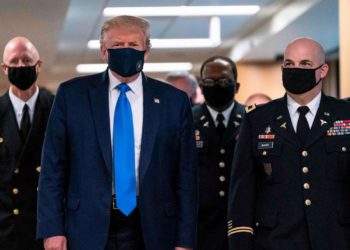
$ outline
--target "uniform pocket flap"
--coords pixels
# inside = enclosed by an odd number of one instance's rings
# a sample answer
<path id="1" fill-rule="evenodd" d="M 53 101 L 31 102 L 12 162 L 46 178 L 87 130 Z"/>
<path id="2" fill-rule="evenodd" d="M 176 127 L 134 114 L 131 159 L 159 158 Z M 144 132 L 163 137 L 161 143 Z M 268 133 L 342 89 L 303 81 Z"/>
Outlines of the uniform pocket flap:
<path id="1" fill-rule="evenodd" d="M 326 151 L 330 153 L 333 152 L 341 152 L 345 153 L 350 152 L 350 142 L 349 140 L 350 138 L 339 139 L 337 138 L 339 140 L 335 140 L 327 139 L 325 141 L 325 145 Z"/>

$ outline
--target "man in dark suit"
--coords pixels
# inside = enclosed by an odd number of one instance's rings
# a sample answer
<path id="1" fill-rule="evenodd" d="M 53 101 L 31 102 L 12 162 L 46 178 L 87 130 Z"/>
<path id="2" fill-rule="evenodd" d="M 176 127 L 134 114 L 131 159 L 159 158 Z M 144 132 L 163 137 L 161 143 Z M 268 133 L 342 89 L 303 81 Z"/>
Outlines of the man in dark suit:
<path id="1" fill-rule="evenodd" d="M 350 204 L 349 194 L 350 190 L 350 106 L 348 102 L 327 96 L 322 93 L 322 82 L 328 71 L 328 66 L 325 62 L 325 56 L 322 46 L 315 41 L 307 38 L 299 38 L 291 42 L 285 50 L 282 68 L 283 84 L 287 92 L 285 96 L 259 107 L 251 106 L 247 107 L 234 157 L 232 177 L 230 187 L 228 231 L 230 250 L 258 250 L 263 249 L 344 250 L 350 248 L 350 230 L 349 226 Z"/>
<path id="2" fill-rule="evenodd" d="M 240 85 L 237 81 L 237 71 L 235 63 L 227 57 L 215 56 L 206 60 L 202 65 L 200 73 L 201 77 L 200 87 L 205 99 L 205 103 L 193 109 L 195 128 L 195 134 L 199 165 L 199 204 L 197 238 L 197 250 L 228 250 L 227 229 L 227 212 L 228 190 L 233 153 L 244 109 L 242 105 L 235 101 L 234 97 L 238 90 Z"/>
<path id="3" fill-rule="evenodd" d="M 13 250 L 21 250 L 26 249 L 31 250 L 42 249 L 42 245 L 35 240 L 36 224 L 36 208 L 38 180 L 40 171 L 40 160 L 42 145 L 48 117 L 53 100 L 53 95 L 37 86 L 36 81 L 42 65 L 38 51 L 30 41 L 23 37 L 16 37 L 8 42 L 4 50 L 2 68 L 4 72 L 8 77 L 10 84 L 9 90 L 0 99 L 0 249 Z"/>
<path id="4" fill-rule="evenodd" d="M 186 94 L 169 85 L 147 77 L 142 73 L 143 61 L 148 58 L 150 49 L 149 24 L 145 19 L 129 16 L 119 16 L 105 22 L 101 31 L 101 56 L 108 64 L 108 70 L 99 74 L 74 79 L 60 85 L 50 117 L 43 150 L 42 171 L 39 183 L 38 214 L 38 238 L 44 238 L 45 249 L 64 249 L 83 250 L 142 249 L 183 250 L 192 249 L 196 225 L 197 181 L 196 158 L 193 124 L 190 104 Z"/>

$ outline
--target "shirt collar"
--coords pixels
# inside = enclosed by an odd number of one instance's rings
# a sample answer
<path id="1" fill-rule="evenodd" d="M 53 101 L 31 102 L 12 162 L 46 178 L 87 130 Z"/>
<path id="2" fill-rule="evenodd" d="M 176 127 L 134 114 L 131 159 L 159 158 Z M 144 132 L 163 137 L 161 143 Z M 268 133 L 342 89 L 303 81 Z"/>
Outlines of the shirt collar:
<path id="1" fill-rule="evenodd" d="M 310 113 L 314 116 L 315 116 L 319 107 L 321 99 L 321 91 L 318 95 L 306 105 L 310 109 Z M 295 115 L 297 112 L 297 110 L 301 105 L 296 102 L 296 101 L 287 94 L 287 103 L 289 111 L 290 111 L 291 115 Z"/>
<path id="2" fill-rule="evenodd" d="M 36 101 L 38 97 L 39 91 L 39 89 L 36 85 L 36 89 L 35 92 L 26 102 L 22 100 L 13 94 L 11 85 L 9 91 L 9 97 L 14 108 L 16 113 L 21 113 L 25 104 L 27 104 L 30 112 L 33 112 L 34 110 Z"/>
<path id="3" fill-rule="evenodd" d="M 235 103 L 236 102 L 232 102 L 232 104 L 227 108 L 223 111 L 221 112 L 225 118 L 225 124 L 227 124 L 230 117 L 231 112 L 234 107 Z M 215 110 L 208 105 L 206 105 L 214 121 L 216 122 L 216 118 L 219 112 Z"/>
<path id="4" fill-rule="evenodd" d="M 133 81 L 128 83 L 129 88 L 130 86 L 131 91 L 137 95 L 143 94 L 142 93 L 142 74 L 140 73 L 138 77 Z M 109 81 L 109 91 L 113 91 L 120 83 L 121 85 L 121 81 L 113 75 L 110 69 L 108 69 Z"/>

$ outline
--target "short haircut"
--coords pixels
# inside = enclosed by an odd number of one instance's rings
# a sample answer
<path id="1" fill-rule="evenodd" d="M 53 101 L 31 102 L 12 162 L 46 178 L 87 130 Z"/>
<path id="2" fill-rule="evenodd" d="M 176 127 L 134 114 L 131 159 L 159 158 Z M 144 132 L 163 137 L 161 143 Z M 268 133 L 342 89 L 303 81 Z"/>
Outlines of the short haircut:
<path id="1" fill-rule="evenodd" d="M 214 56 L 209 58 L 205 61 L 204 61 L 200 69 L 200 78 L 203 79 L 203 72 L 204 68 L 208 63 L 213 62 L 219 61 L 221 60 L 227 62 L 231 67 L 234 79 L 237 81 L 237 78 L 238 76 L 236 64 L 229 58 L 224 56 Z"/>
<path id="2" fill-rule="evenodd" d="M 146 40 L 146 44 L 147 50 L 149 50 L 151 46 L 150 39 L 150 24 L 146 19 L 139 17 L 125 15 L 121 15 L 108 20 L 104 23 L 101 29 L 100 38 L 100 43 L 102 44 L 104 39 L 105 33 L 109 31 L 110 29 L 115 28 L 122 28 L 127 29 L 136 28 L 140 30 L 145 36 Z"/>
<path id="3" fill-rule="evenodd" d="M 170 72 L 166 75 L 165 80 L 166 82 L 170 82 L 170 83 L 179 79 L 185 78 L 188 82 L 191 88 L 192 92 L 195 92 L 198 86 L 198 84 L 197 80 L 195 76 L 191 74 L 186 71 L 173 71 L 171 72 Z"/>

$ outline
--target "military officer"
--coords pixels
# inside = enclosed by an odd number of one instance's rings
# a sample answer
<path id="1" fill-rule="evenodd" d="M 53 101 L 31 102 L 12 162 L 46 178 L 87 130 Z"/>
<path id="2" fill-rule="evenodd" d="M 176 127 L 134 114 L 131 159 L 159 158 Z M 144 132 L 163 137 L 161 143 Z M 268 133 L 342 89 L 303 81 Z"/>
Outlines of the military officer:
<path id="1" fill-rule="evenodd" d="M 244 107 L 233 99 L 238 90 L 240 85 L 237 81 L 237 71 L 235 63 L 228 58 L 220 56 L 214 56 L 203 63 L 201 69 L 201 80 L 200 87 L 204 95 L 205 103 L 193 109 L 195 125 L 195 132 L 196 144 L 199 161 L 199 206 L 198 223 L 197 250 L 224 250 L 228 249 L 228 245 L 226 229 L 227 213 L 227 203 L 229 179 L 233 152 L 241 121 L 244 111 Z"/>
<path id="2" fill-rule="evenodd" d="M 44 89 L 39 89 L 36 82 L 42 63 L 37 50 L 27 38 L 21 37 L 16 37 L 8 42 L 4 50 L 2 68 L 10 83 L 10 89 L 0 99 L 0 249 L 9 250 L 31 250 L 42 249 L 42 244 L 35 240 L 36 209 L 38 178 L 41 169 L 40 164 L 41 149 L 49 113 L 54 96 Z"/>
<path id="3" fill-rule="evenodd" d="M 228 219 L 228 236 L 231 250 L 260 250 L 264 249 L 303 250 L 341 250 L 350 249 L 350 103 L 324 95 L 322 91 L 322 81 L 326 77 L 328 70 L 323 49 L 319 43 L 309 38 L 299 38 L 289 43 L 285 51 L 282 69 L 283 84 L 286 90 L 286 96 L 259 107 L 251 106 L 247 107 L 234 158 L 230 188 Z"/>

